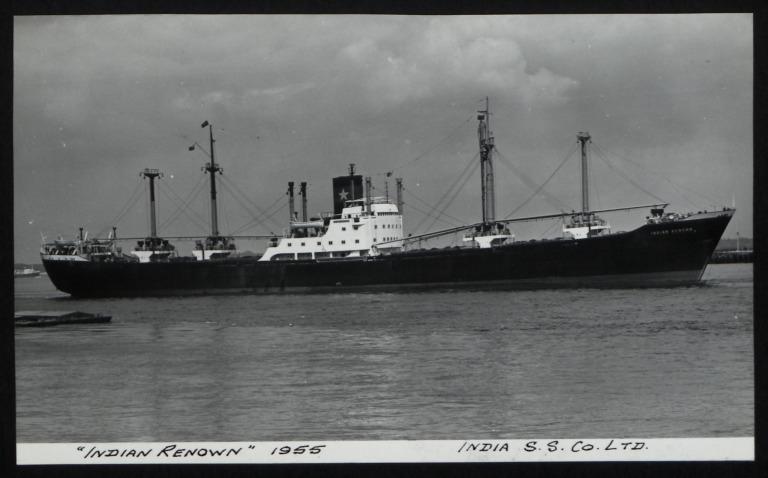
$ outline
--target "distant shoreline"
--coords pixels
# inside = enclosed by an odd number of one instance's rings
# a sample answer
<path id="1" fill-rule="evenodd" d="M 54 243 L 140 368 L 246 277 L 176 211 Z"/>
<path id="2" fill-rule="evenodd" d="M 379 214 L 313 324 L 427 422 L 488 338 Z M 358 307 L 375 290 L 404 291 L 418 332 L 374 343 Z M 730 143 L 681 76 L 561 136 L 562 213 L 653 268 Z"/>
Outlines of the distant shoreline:
<path id="1" fill-rule="evenodd" d="M 749 250 L 716 250 L 711 258 L 710 263 L 718 264 L 727 263 L 749 263 L 753 262 L 753 252 L 750 248 Z"/>

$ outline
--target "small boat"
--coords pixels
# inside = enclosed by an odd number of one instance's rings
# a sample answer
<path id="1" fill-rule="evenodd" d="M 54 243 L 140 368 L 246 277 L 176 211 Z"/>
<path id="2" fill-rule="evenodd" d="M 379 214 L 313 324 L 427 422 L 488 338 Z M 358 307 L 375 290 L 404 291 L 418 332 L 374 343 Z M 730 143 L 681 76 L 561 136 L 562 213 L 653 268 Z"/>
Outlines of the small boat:
<path id="1" fill-rule="evenodd" d="M 26 268 L 24 269 L 14 269 L 14 278 L 39 277 L 40 272 L 32 268 Z"/>
<path id="2" fill-rule="evenodd" d="M 49 326 L 65 324 L 104 323 L 111 321 L 111 316 L 77 311 L 20 311 L 15 313 L 15 326 Z"/>

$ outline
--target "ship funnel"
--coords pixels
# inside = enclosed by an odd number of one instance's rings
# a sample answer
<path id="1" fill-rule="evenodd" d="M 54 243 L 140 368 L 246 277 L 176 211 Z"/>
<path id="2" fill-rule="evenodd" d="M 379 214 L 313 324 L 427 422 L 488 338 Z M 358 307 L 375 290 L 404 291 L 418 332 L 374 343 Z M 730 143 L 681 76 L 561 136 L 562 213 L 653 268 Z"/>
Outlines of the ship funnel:
<path id="1" fill-rule="evenodd" d="M 346 201 L 361 199 L 363 191 L 363 177 L 360 175 L 351 174 L 346 176 L 340 176 L 332 178 L 333 192 L 333 202 L 334 208 L 333 212 L 336 216 L 340 215 Z M 354 173 L 354 168 L 352 164 L 350 168 L 350 173 Z"/>

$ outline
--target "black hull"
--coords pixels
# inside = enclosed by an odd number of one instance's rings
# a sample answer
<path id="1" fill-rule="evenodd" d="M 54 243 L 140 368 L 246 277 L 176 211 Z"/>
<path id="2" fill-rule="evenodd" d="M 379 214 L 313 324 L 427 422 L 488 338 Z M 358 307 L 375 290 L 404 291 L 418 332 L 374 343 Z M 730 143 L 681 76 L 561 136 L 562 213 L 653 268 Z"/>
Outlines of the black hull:
<path id="1" fill-rule="evenodd" d="M 731 216 L 728 211 L 718 216 L 645 225 L 633 231 L 579 240 L 543 240 L 517 243 L 490 249 L 455 248 L 412 251 L 373 258 L 274 262 L 261 262 L 248 258 L 150 263 L 122 262 L 43 261 L 49 277 L 58 289 L 77 297 L 151 296 L 188 294 L 239 293 L 266 293 L 286 291 L 322 291 L 352 288 L 380 288 L 450 287 L 462 285 L 499 286 L 510 288 L 601 287 L 662 287 L 692 285 L 698 283 Z"/>

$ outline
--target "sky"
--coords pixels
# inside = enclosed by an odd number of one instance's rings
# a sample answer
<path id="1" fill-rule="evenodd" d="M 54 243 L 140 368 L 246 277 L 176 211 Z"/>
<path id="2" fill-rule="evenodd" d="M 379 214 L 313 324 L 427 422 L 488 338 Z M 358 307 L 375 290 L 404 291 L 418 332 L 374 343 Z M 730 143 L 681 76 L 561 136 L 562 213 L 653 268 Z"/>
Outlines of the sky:
<path id="1" fill-rule="evenodd" d="M 382 15 L 155 15 L 15 17 L 14 25 L 14 261 L 36 263 L 41 239 L 71 238 L 82 225 L 93 238 L 117 225 L 119 237 L 137 237 L 149 234 L 148 183 L 138 175 L 146 167 L 164 172 L 157 185 L 158 233 L 167 236 L 205 235 L 210 231 L 206 176 L 201 169 L 208 160 L 208 130 L 200 127 L 205 120 L 213 124 L 216 162 L 224 169 L 218 181 L 220 232 L 250 235 L 280 233 L 287 224 L 287 181 L 308 181 L 309 215 L 332 210 L 331 177 L 347 173 L 349 162 L 374 181 L 375 195 L 395 194 L 394 177 L 403 177 L 406 235 L 480 221 L 480 182 L 478 168 L 477 114 L 488 96 L 497 151 L 494 161 L 497 218 L 557 213 L 582 207 L 576 133 L 589 131 L 590 206 L 595 209 L 670 202 L 669 211 L 696 211 L 735 204 L 738 210 L 724 237 L 752 237 L 753 46 L 752 17 L 748 14 L 667 15 L 386 16 Z M 560 225 L 551 221 L 514 225 L 518 239 L 557 235 Z M 648 210 L 605 214 L 615 231 L 639 226 Z M 264 241 L 242 239 L 239 248 L 260 251 Z M 189 252 L 192 243 L 180 241 L 180 251 Z"/>

